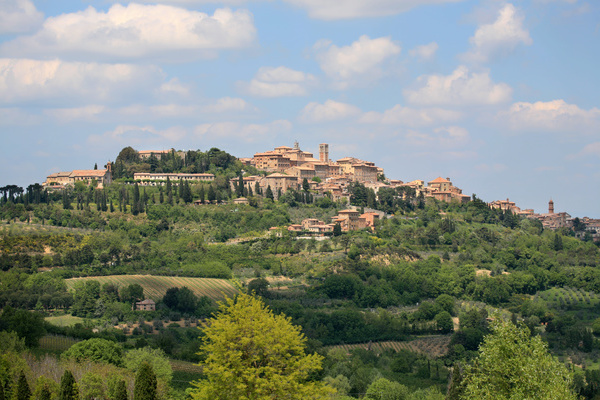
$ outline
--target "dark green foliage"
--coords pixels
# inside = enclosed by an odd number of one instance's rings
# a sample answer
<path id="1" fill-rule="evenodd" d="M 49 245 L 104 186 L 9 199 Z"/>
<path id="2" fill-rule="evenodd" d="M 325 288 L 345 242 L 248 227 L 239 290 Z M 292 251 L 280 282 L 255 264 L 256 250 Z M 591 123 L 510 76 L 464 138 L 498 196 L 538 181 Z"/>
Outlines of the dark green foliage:
<path id="1" fill-rule="evenodd" d="M 131 304 L 137 301 L 143 300 L 144 296 L 143 287 L 138 284 L 131 284 L 121 290 L 120 297 L 123 302 Z"/>
<path id="2" fill-rule="evenodd" d="M 51 393 L 49 388 L 48 385 L 44 384 L 40 392 L 39 399 L 40 400 L 51 400 Z"/>
<path id="3" fill-rule="evenodd" d="M 156 400 L 157 396 L 157 379 L 155 375 L 151 366 L 147 362 L 143 362 L 136 375 L 135 379 L 133 400 Z"/>
<path id="4" fill-rule="evenodd" d="M 268 289 L 269 285 L 268 281 L 263 278 L 256 278 L 248 283 L 247 290 L 248 294 L 255 294 L 264 297 L 268 297 L 269 293 Z"/>
<path id="5" fill-rule="evenodd" d="M 21 372 L 18 379 L 17 385 L 17 389 L 15 394 L 16 395 L 12 397 L 16 400 L 30 400 L 31 395 L 31 391 L 24 373 L 22 370 Z"/>
<path id="6" fill-rule="evenodd" d="M 37 347 L 40 339 L 46 332 L 44 319 L 42 315 L 36 312 L 31 312 L 19 309 L 14 309 L 11 307 L 5 307 L 0 316 L 0 330 L 15 332 L 19 337 L 24 338 L 26 346 L 31 347 Z"/>
<path id="7" fill-rule="evenodd" d="M 177 287 L 167 289 L 167 290 L 163 299 L 163 303 L 172 310 L 177 311 L 184 313 L 192 313 L 195 311 L 198 304 L 198 299 L 190 289 L 186 287 L 179 288 Z"/>
<path id="8" fill-rule="evenodd" d="M 128 396 L 126 384 L 124 380 L 120 380 L 118 384 L 117 389 L 114 400 L 128 400 Z"/>
<path id="9" fill-rule="evenodd" d="M 66 370 L 61 378 L 58 400 L 79 400 L 79 395 L 77 391 L 76 383 L 72 373 L 68 370 Z"/>

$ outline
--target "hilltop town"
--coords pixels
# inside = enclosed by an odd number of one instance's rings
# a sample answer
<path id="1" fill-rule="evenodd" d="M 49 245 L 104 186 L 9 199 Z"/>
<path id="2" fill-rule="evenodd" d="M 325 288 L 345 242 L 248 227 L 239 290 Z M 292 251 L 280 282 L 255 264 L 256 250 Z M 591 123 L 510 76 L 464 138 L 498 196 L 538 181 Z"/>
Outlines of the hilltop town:
<path id="1" fill-rule="evenodd" d="M 238 159 L 246 169 L 254 172 L 242 171 L 239 177 L 229 179 L 229 186 L 233 195 L 231 201 L 237 204 L 248 204 L 253 196 L 269 197 L 276 200 L 289 191 L 306 194 L 312 202 L 321 198 L 327 198 L 340 204 L 350 204 L 353 185 L 359 185 L 379 199 L 382 189 L 388 195 L 401 198 L 431 198 L 445 202 L 456 202 L 464 204 L 472 200 L 472 196 L 466 194 L 448 178 L 438 177 L 428 182 L 418 179 L 407 182 L 386 177 L 384 170 L 373 162 L 347 156 L 334 161 L 330 157 L 330 149 L 327 143 L 319 144 L 318 159 L 314 154 L 301 149 L 296 141 L 293 147 L 283 146 Z M 566 228 L 575 230 L 578 236 L 591 235 L 594 240 L 600 240 L 600 220 L 586 217 L 574 218 L 566 212 L 555 212 L 553 199 L 549 201 L 548 213 L 537 213 L 532 209 L 523 209 L 508 199 L 488 202 L 488 207 L 540 221 L 544 228 L 553 229 Z M 288 226 L 289 231 L 325 234 L 333 232 L 336 224 L 340 225 L 342 230 L 373 229 L 377 220 L 386 216 L 385 212 L 372 209 L 367 212 L 359 212 L 356 207 L 350 206 L 328 221 L 310 219 Z M 92 183 L 100 189 L 113 182 L 113 163 L 108 162 L 103 169 L 66 171 L 54 173 L 48 176 L 43 184 L 44 188 L 55 190 L 79 182 Z M 144 186 L 164 185 L 168 182 L 208 183 L 215 181 L 215 174 L 209 173 L 156 171 L 152 172 L 134 172 L 132 181 Z M 170 150 L 142 150 L 136 152 L 140 160 L 152 166 L 166 156 L 185 163 L 187 152 Z M 205 199 L 195 200 L 196 205 L 205 204 Z"/>

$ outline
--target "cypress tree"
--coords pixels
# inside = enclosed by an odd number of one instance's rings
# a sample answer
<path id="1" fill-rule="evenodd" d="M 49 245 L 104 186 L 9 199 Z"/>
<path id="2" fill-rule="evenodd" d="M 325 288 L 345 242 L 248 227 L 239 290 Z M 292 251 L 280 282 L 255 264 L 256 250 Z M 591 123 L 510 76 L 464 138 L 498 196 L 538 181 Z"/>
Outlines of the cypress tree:
<path id="1" fill-rule="evenodd" d="M 274 196 L 271 188 L 270 185 L 269 185 L 266 190 L 266 192 L 265 197 L 269 199 L 274 200 Z"/>
<path id="2" fill-rule="evenodd" d="M 0 400 L 5 400 L 4 385 L 1 381 L 0 384 Z"/>
<path id="3" fill-rule="evenodd" d="M 128 395 L 125 381 L 121 380 L 118 385 L 117 388 L 114 400 L 128 400 Z"/>
<path id="4" fill-rule="evenodd" d="M 44 384 L 40 392 L 39 399 L 40 400 L 51 400 L 51 394 L 50 389 L 49 389 L 47 384 Z"/>
<path id="5" fill-rule="evenodd" d="M 17 385 L 16 400 L 30 400 L 31 395 L 31 391 L 27 382 L 25 375 L 23 371 L 21 371 L 21 373 L 19 377 Z"/>
<path id="6" fill-rule="evenodd" d="M 133 196 L 132 213 L 133 215 L 137 215 L 140 211 L 140 196 L 139 187 L 137 183 L 135 183 L 133 191 Z"/>
<path id="7" fill-rule="evenodd" d="M 140 367 L 137 373 L 135 378 L 134 391 L 134 400 L 156 400 L 157 396 L 157 381 L 156 376 L 153 371 L 151 366 L 147 362 L 143 362 Z"/>
<path id="8" fill-rule="evenodd" d="M 203 184 L 200 188 L 199 193 L 199 200 L 202 202 L 200 203 L 204 203 L 205 199 L 205 193 L 204 186 Z"/>
<path id="9" fill-rule="evenodd" d="M 66 370 L 61 378 L 60 384 L 59 395 L 58 400 L 78 400 L 79 396 L 75 380 L 72 373 L 68 370 Z"/>
<path id="10" fill-rule="evenodd" d="M 207 198 L 210 203 L 214 202 L 216 199 L 216 194 L 214 189 L 212 185 L 210 185 L 208 191 Z"/>
<path id="11" fill-rule="evenodd" d="M 245 186 L 244 183 L 242 174 L 240 174 L 238 184 L 236 190 L 238 197 L 242 197 L 243 195 Z"/>

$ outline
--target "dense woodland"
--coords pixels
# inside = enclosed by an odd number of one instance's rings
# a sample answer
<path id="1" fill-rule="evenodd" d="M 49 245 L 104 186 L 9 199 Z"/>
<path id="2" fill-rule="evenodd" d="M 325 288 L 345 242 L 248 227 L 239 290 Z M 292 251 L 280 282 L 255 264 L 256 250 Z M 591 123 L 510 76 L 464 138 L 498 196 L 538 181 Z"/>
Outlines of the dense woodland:
<path id="1" fill-rule="evenodd" d="M 589 240 L 578 240 L 572 230 L 548 231 L 539 222 L 492 209 L 475 195 L 469 204 L 445 203 L 417 196 L 409 190 L 382 189 L 377 196 L 358 183 L 350 186 L 352 205 L 379 209 L 389 214 L 371 230 L 335 234 L 322 240 L 288 233 L 286 226 L 308 217 L 327 220 L 346 205 L 312 195 L 306 190 L 282 194 L 278 200 L 228 184 L 228 180 L 249 172 L 232 156 L 218 149 L 139 160 L 134 149 L 124 148 L 115 161 L 115 183 L 103 189 L 79 183 L 66 191 L 46 192 L 40 185 L 0 187 L 0 327 L 3 349 L 0 385 L 6 394 L 16 393 L 19 374 L 23 370 L 36 398 L 47 385 L 56 393 L 63 371 L 72 371 L 80 386 L 82 398 L 117 398 L 118 374 L 124 375 L 128 393 L 133 393 L 134 379 L 145 360 L 158 372 L 158 398 L 187 398 L 190 380 L 206 378 L 200 373 L 188 374 L 170 370 L 169 359 L 198 363 L 206 356 L 199 352 L 204 331 L 195 327 L 215 313 L 218 305 L 207 297 L 194 295 L 187 287 L 173 287 L 157 304 L 156 311 L 132 311 L 132 303 L 145 297 L 140 285 L 111 285 L 83 279 L 69 291 L 65 280 L 76 277 L 141 274 L 230 279 L 240 290 L 258 296 L 275 314 L 288 316 L 306 338 L 307 352 L 323 355 L 322 369 L 309 377 L 338 390 L 331 398 L 374 398 L 376 384 L 400 395 L 388 398 L 427 399 L 456 398 L 456 376 L 473 361 L 494 320 L 501 318 L 525 328 L 531 337 L 540 338 L 573 375 L 572 389 L 588 400 L 600 394 L 600 247 Z M 133 172 L 211 172 L 217 176 L 213 183 L 168 182 L 158 187 L 141 186 L 131 181 Z M 373 351 L 374 344 L 384 342 L 410 343 L 426 339 L 439 340 L 439 351 L 393 350 Z M 51 335 L 75 341 L 68 350 L 51 350 L 40 344 Z M 70 315 L 77 323 L 59 327 L 44 318 Z M 238 196 L 251 197 L 250 205 L 233 205 L 227 201 Z M 363 346 L 347 352 L 344 346 L 358 344 Z"/>

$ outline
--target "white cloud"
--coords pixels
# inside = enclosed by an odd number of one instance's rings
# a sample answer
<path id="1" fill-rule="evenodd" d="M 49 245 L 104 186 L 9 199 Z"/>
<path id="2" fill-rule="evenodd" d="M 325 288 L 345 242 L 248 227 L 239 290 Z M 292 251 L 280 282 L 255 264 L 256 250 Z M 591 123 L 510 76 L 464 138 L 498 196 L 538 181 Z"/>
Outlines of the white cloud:
<path id="1" fill-rule="evenodd" d="M 437 128 L 432 131 L 427 133 L 420 131 L 411 130 L 406 133 L 405 138 L 410 145 L 420 146 L 424 146 L 444 149 L 444 151 L 451 147 L 456 147 L 464 145 L 468 143 L 470 138 L 469 133 L 466 129 L 456 126 L 449 126 L 447 127 Z"/>
<path id="2" fill-rule="evenodd" d="M 349 46 L 339 47 L 328 42 L 321 41 L 314 46 L 317 51 L 317 59 L 322 70 L 330 77 L 337 81 L 338 88 L 344 88 L 360 79 L 370 81 L 378 78 L 381 73 L 381 65 L 387 60 L 396 55 L 400 54 L 401 50 L 400 46 L 393 42 L 390 37 L 384 37 L 372 39 L 365 35 L 363 35 Z"/>
<path id="3" fill-rule="evenodd" d="M 425 75 L 417 78 L 422 87 L 415 89 L 405 89 L 404 94 L 411 103 L 423 105 L 447 105 L 451 106 L 470 105 L 486 105 L 502 103 L 511 100 L 512 89 L 505 83 L 493 83 L 488 72 L 479 72 L 481 73 L 470 72 L 468 68 L 464 66 L 459 66 L 450 76 L 436 75 Z"/>
<path id="4" fill-rule="evenodd" d="M 470 137 L 469 132 L 464 128 L 457 126 L 449 126 L 435 129 L 434 131 L 438 136 L 440 143 L 444 146 L 455 146 L 462 145 L 468 142 Z"/>
<path id="5" fill-rule="evenodd" d="M 38 27 L 43 21 L 44 15 L 36 9 L 35 5 L 29 0 L 2 0 L 0 3 L 0 34 L 29 32 Z"/>
<path id="6" fill-rule="evenodd" d="M 219 99 L 213 104 L 208 105 L 203 108 L 203 112 L 210 113 L 242 112 L 243 111 L 255 110 L 256 109 L 244 100 L 240 98 L 235 98 L 225 97 Z"/>
<path id="7" fill-rule="evenodd" d="M 600 128 L 600 109 L 594 108 L 588 110 L 584 110 L 573 104 L 567 104 L 563 99 L 546 102 L 538 102 L 534 103 L 522 102 L 514 103 L 509 110 L 498 114 L 498 121 L 507 123 L 512 130 L 523 131 L 544 131 L 574 133 L 584 133 L 597 132 Z"/>
<path id="8" fill-rule="evenodd" d="M 418 46 L 415 48 L 410 50 L 409 53 L 411 56 L 416 57 L 423 61 L 429 60 L 433 58 L 438 49 L 438 45 L 435 41 L 425 45 Z"/>
<path id="9" fill-rule="evenodd" d="M 183 97 L 187 97 L 190 93 L 189 87 L 181 84 L 177 78 L 172 78 L 171 80 L 162 84 L 159 89 L 159 94 L 175 95 Z"/>
<path id="10" fill-rule="evenodd" d="M 87 105 L 87 106 L 71 108 L 61 108 L 44 110 L 45 114 L 53 117 L 62 122 L 69 122 L 74 120 L 97 121 L 100 115 L 108 111 L 107 107 L 100 105 Z"/>
<path id="11" fill-rule="evenodd" d="M 493 23 L 481 25 L 476 31 L 474 36 L 470 38 L 472 49 L 464 55 L 464 59 L 468 61 L 477 63 L 486 62 L 495 57 L 504 55 L 512 51 L 520 44 L 531 45 L 532 41 L 528 31 L 523 26 L 523 22 L 524 18 L 512 4 L 507 4 L 499 11 L 497 19 Z"/>
<path id="12" fill-rule="evenodd" d="M 101 135 L 89 135 L 88 142 L 97 146 L 112 146 L 116 143 L 131 145 L 142 145 L 146 146 L 159 143 L 170 143 L 178 141 L 185 137 L 188 134 L 186 128 L 180 127 L 172 127 L 161 130 L 151 126 L 119 125 L 114 130 L 105 132 Z"/>
<path id="13" fill-rule="evenodd" d="M 427 126 L 459 120 L 462 114 L 455 111 L 436 108 L 425 108 L 421 109 L 406 107 L 400 105 L 396 105 L 382 113 L 372 111 L 366 113 L 361 117 L 360 122 L 408 126 L 410 127 Z"/>
<path id="14" fill-rule="evenodd" d="M 316 78 L 312 75 L 301 71 L 297 71 L 286 67 L 281 66 L 279 67 L 264 67 L 260 68 L 256 75 L 249 83 L 244 82 L 238 83 L 241 90 L 253 96 L 266 97 L 303 96 L 307 94 L 307 88 L 311 86 L 316 82 Z"/>
<path id="15" fill-rule="evenodd" d="M 318 19 L 329 20 L 347 19 L 386 16 L 405 12 L 415 7 L 423 5 L 449 3 L 463 1 L 461 0 L 356 0 L 283 0 L 288 3 L 301 8 L 306 9 L 310 17 Z"/>
<path id="16" fill-rule="evenodd" d="M 245 142 L 260 142 L 274 138 L 277 134 L 290 131 L 293 125 L 287 120 L 277 120 L 272 122 L 263 124 L 243 124 L 236 122 L 225 122 L 202 124 L 195 127 L 194 133 L 197 137 L 206 138 L 213 140 L 220 139 L 234 139 L 241 140 Z"/>
<path id="17" fill-rule="evenodd" d="M 3 53 L 15 56 L 32 56 L 39 57 L 60 55 L 64 57 L 85 58 L 131 59 L 152 56 L 168 57 L 171 61 L 176 53 L 181 54 L 183 50 L 186 57 L 191 57 L 213 55 L 215 50 L 246 47 L 254 43 L 256 32 L 252 15 L 244 10 L 217 9 L 212 17 L 204 13 L 165 5 L 152 5 L 130 4 L 126 6 L 115 4 L 106 12 L 98 11 L 90 6 L 84 11 L 48 18 L 38 32 L 31 36 L 20 37 L 2 46 Z"/>
<path id="18" fill-rule="evenodd" d="M 592 143 L 585 146 L 584 147 L 580 153 L 580 155 L 585 156 L 592 156 L 599 157 L 600 159 L 600 142 L 594 142 L 596 143 Z"/>
<path id="19" fill-rule="evenodd" d="M 300 113 L 300 120 L 304 122 L 314 123 L 321 122 L 327 122 L 345 119 L 359 115 L 362 111 L 356 106 L 331 100 L 327 100 L 324 104 L 321 104 L 314 102 L 309 103 Z"/>
<path id="20" fill-rule="evenodd" d="M 26 102 L 34 102 L 61 101 L 70 102 L 83 100 L 88 103 L 101 102 L 118 102 L 131 96 L 150 93 L 153 86 L 159 84 L 163 79 L 163 72 L 158 67 L 123 64 L 109 64 L 66 62 L 58 60 L 46 61 L 23 59 L 0 59 L 0 103 L 8 104 Z"/>

